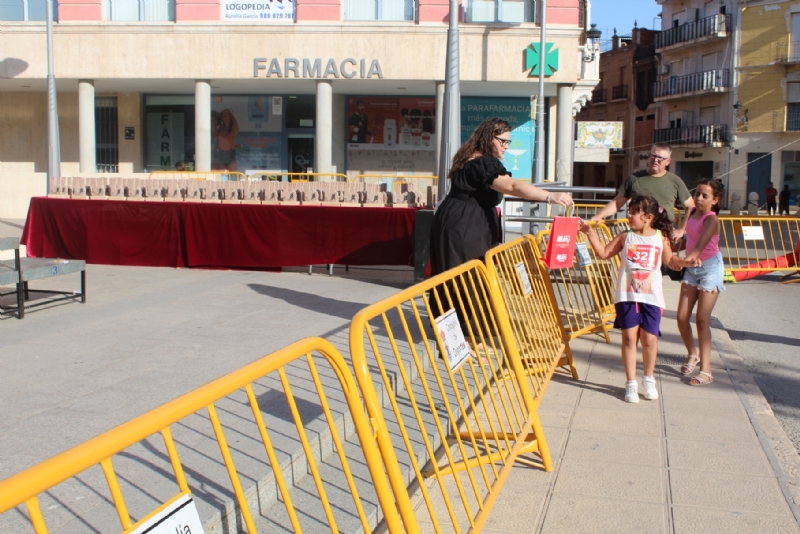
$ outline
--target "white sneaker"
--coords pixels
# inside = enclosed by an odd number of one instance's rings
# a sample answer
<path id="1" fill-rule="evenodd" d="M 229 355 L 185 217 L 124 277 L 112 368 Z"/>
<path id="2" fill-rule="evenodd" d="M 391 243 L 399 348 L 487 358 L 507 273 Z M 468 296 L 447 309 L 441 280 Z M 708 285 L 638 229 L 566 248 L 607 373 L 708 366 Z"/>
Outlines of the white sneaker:
<path id="1" fill-rule="evenodd" d="M 643 380 L 644 393 L 644 397 L 648 400 L 655 400 L 659 398 L 659 395 L 657 390 L 656 383 L 654 377 L 644 377 Z"/>
<path id="2" fill-rule="evenodd" d="M 624 400 L 630 403 L 635 403 L 639 402 L 638 387 L 637 381 L 634 380 L 626 382 L 626 392 Z"/>

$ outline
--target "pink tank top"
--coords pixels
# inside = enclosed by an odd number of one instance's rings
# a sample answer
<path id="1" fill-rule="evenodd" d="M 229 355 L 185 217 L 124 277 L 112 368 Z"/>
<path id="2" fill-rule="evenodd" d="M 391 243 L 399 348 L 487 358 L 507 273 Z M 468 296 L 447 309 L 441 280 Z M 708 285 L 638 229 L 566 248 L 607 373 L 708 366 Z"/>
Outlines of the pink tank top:
<path id="1" fill-rule="evenodd" d="M 710 211 L 699 219 L 696 219 L 690 214 L 686 227 L 686 255 L 690 254 L 693 250 L 702 233 L 705 219 L 710 215 L 715 213 Z M 719 252 L 719 235 L 718 233 L 713 236 L 709 242 L 699 255 L 699 260 L 706 260 L 715 257 Z"/>

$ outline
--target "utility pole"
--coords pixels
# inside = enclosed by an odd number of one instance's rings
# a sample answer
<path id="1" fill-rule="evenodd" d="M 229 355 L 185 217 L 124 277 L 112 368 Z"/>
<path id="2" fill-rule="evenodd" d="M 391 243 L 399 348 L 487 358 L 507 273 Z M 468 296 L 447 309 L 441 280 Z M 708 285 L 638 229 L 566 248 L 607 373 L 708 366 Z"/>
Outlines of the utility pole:
<path id="1" fill-rule="evenodd" d="M 46 24 L 47 46 L 47 89 L 48 111 L 47 119 L 48 129 L 48 182 L 55 178 L 60 177 L 60 146 L 57 103 L 57 97 L 54 73 L 54 69 L 53 54 L 54 50 L 53 43 L 53 7 L 52 0 L 46 0 Z"/>
<path id="2" fill-rule="evenodd" d="M 446 66 L 442 126 L 440 134 L 440 155 L 438 169 L 438 198 L 442 200 L 450 188 L 447 179 L 453 158 L 461 144 L 460 109 L 459 41 L 459 31 L 458 27 L 459 11 L 458 0 L 450 0 L 449 25 L 447 35 Z"/>
<path id="3" fill-rule="evenodd" d="M 540 4 L 540 34 L 539 57 L 539 80 L 537 110 L 535 147 L 535 168 L 534 183 L 539 184 L 544 182 L 545 143 L 544 112 L 545 103 L 544 96 L 545 65 L 546 57 L 545 45 L 546 35 L 546 0 L 540 0 L 537 4 Z"/>

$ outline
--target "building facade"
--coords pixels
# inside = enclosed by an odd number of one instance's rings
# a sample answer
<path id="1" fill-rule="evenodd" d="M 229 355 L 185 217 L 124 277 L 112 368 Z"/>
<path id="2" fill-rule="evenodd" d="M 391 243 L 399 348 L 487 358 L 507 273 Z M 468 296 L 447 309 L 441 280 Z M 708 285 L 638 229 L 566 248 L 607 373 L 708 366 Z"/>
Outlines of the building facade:
<path id="1" fill-rule="evenodd" d="M 61 0 L 55 4 L 54 65 L 57 82 L 62 174 L 109 172 L 130 175 L 175 168 L 178 161 L 188 169 L 254 171 L 436 174 L 446 49 L 448 2 L 439 0 L 273 0 L 260 4 L 189 0 Z M 462 138 L 486 117 L 501 116 L 511 121 L 513 145 L 505 161 L 516 177 L 532 177 L 534 137 L 532 95 L 538 94 L 538 2 L 531 0 L 469 0 L 462 5 L 460 30 Z M 24 210 L 31 194 L 43 194 L 46 165 L 46 48 L 43 0 L 7 0 L 0 9 L 0 185 L 8 193 L 0 204 L 0 216 L 9 217 L 9 202 Z M 547 4 L 546 112 L 547 142 L 546 177 L 570 180 L 570 166 L 557 164 L 571 158 L 572 117 L 597 83 L 597 64 L 584 61 L 585 30 L 591 14 L 588 0 L 550 0 Z"/>
<path id="2" fill-rule="evenodd" d="M 575 163 L 575 184 L 598 187 L 618 187 L 631 172 L 646 165 L 646 160 L 641 159 L 641 155 L 648 153 L 655 124 L 656 111 L 653 102 L 653 91 L 656 73 L 654 42 L 656 31 L 634 28 L 629 36 L 612 35 L 611 48 L 600 55 L 600 82 L 593 92 L 591 101 L 576 117 L 576 121 L 621 122 L 623 126 L 622 148 L 610 150 L 608 162 L 595 162 Z"/>
<path id="3" fill-rule="evenodd" d="M 744 196 L 754 192 L 759 195 L 758 205 L 766 203 L 765 189 L 770 181 L 779 191 L 788 185 L 791 193 L 791 204 L 796 204 L 796 197 L 800 190 L 800 4 L 787 1 L 740 2 L 739 80 L 734 93 L 737 104 L 736 134 L 732 179 L 741 184 L 740 191 Z"/>
<path id="4" fill-rule="evenodd" d="M 742 189 L 728 172 L 730 165 L 730 150 L 733 139 L 735 115 L 733 91 L 735 72 L 734 58 L 736 54 L 734 33 L 737 5 L 733 0 L 656 0 L 662 7 L 661 19 L 662 31 L 656 36 L 655 51 L 659 55 L 658 78 L 654 90 L 654 98 L 658 105 L 657 124 L 652 137 L 653 142 L 669 144 L 673 149 L 671 170 L 683 178 L 690 190 L 703 177 L 720 177 L 729 191 Z"/>

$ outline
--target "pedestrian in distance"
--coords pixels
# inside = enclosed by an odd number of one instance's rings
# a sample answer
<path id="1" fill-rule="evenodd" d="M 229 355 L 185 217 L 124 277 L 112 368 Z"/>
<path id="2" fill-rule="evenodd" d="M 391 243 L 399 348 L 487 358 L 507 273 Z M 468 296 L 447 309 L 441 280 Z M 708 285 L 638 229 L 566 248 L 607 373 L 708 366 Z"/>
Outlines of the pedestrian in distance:
<path id="1" fill-rule="evenodd" d="M 693 266 L 687 267 L 682 280 L 678 306 L 677 321 L 680 334 L 687 350 L 687 360 L 680 370 L 681 374 L 688 375 L 692 373 L 699 361 L 701 371 L 689 381 L 690 385 L 697 386 L 711 384 L 714 379 L 710 368 L 711 346 L 710 317 L 719 295 L 723 291 L 724 265 L 719 246 L 720 223 L 718 217 L 720 200 L 723 193 L 719 183 L 711 179 L 702 179 L 694 193 L 695 208 L 687 218 L 686 233 L 686 259 L 680 263 L 678 256 L 674 256 L 670 267 L 677 270 L 679 265 L 687 262 Z M 699 357 L 695 347 L 690 320 L 695 304 L 697 308 L 695 320 L 699 347 Z"/>
<path id="2" fill-rule="evenodd" d="M 650 401 L 659 397 L 654 376 L 662 314 L 665 306 L 662 288 L 661 266 L 668 263 L 681 264 L 686 260 L 673 259 L 671 244 L 673 227 L 665 208 L 660 205 L 653 196 L 637 194 L 630 199 L 628 206 L 629 231 L 619 234 L 608 244 L 602 244 L 593 228 L 583 220 L 579 230 L 587 235 L 590 244 L 599 258 L 603 260 L 619 254 L 620 263 L 615 300 L 616 316 L 614 327 L 622 330 L 622 345 L 621 352 L 626 378 L 624 401 L 634 403 L 639 402 L 638 385 L 636 378 L 637 344 L 641 342 L 644 371 L 643 378 L 644 397 Z"/>
<path id="3" fill-rule="evenodd" d="M 785 211 L 786 216 L 790 215 L 789 210 L 790 194 L 789 185 L 785 184 L 783 189 L 780 193 L 779 198 L 779 214 L 783 215 Z"/>
<path id="4" fill-rule="evenodd" d="M 766 208 L 768 216 L 777 215 L 777 207 L 776 198 L 778 194 L 777 190 L 771 181 L 765 191 L 766 195 Z"/>

